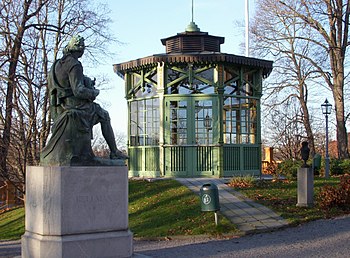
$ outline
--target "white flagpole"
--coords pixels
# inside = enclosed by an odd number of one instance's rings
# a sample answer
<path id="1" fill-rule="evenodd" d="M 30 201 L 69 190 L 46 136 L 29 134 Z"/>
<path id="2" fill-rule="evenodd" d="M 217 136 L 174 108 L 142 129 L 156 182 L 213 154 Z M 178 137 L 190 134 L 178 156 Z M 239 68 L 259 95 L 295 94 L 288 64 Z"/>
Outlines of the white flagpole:
<path id="1" fill-rule="evenodd" d="M 249 56 L 249 0 L 245 0 L 245 54 L 248 58 Z"/>
<path id="2" fill-rule="evenodd" d="M 194 11 L 194 5 L 193 0 L 192 1 L 192 21 L 193 23 Z"/>

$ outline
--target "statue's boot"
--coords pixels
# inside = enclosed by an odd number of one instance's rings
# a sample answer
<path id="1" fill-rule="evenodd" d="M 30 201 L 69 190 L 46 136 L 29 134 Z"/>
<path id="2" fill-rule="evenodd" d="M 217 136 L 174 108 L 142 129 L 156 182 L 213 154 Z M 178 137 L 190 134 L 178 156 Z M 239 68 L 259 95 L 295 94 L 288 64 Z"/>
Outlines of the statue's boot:
<path id="1" fill-rule="evenodd" d="M 110 155 L 110 159 L 129 159 L 129 156 L 128 156 L 124 153 L 118 150 L 118 149 L 115 151 L 111 151 Z"/>
<path id="2" fill-rule="evenodd" d="M 101 122 L 101 126 L 102 134 L 105 139 L 110 150 L 110 159 L 128 159 L 129 157 L 125 154 L 117 149 L 113 130 L 110 123 L 109 122 Z"/>

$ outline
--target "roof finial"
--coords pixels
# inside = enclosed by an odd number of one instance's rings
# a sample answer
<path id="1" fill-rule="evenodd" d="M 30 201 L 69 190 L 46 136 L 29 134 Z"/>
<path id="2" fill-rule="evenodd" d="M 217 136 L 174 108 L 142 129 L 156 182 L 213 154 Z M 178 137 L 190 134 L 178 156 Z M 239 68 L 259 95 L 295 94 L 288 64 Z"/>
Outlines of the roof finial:
<path id="1" fill-rule="evenodd" d="M 194 0 L 192 0 L 192 15 L 190 24 L 187 26 L 186 31 L 187 32 L 199 32 L 200 30 L 196 24 L 194 22 Z"/>

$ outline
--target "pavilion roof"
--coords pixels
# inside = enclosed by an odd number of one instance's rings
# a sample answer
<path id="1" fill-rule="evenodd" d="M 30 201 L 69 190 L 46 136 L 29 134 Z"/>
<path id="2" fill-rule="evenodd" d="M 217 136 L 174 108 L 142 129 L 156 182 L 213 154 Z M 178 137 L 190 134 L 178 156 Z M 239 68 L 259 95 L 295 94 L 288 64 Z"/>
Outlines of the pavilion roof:
<path id="1" fill-rule="evenodd" d="M 263 76 L 264 78 L 268 77 L 272 70 L 273 66 L 273 62 L 268 60 L 260 59 L 255 58 L 223 53 L 219 52 L 208 52 L 194 52 L 162 54 L 157 54 L 113 65 L 115 71 L 119 76 L 123 77 L 126 72 L 136 70 L 145 67 L 155 66 L 159 63 L 173 64 L 190 63 L 222 63 L 238 65 L 242 65 L 259 68 L 263 68 Z"/>

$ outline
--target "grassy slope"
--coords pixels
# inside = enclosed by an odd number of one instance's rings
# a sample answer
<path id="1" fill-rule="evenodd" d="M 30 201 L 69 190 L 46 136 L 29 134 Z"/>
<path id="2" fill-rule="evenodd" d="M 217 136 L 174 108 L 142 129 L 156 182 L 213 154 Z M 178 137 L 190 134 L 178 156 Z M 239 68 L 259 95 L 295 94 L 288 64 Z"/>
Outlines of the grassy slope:
<path id="1" fill-rule="evenodd" d="M 201 212 L 199 197 L 195 195 L 185 187 L 173 180 L 161 180 L 150 183 L 145 181 L 130 181 L 129 186 L 129 221 L 130 227 L 136 237 L 163 237 L 177 235 L 217 234 L 229 232 L 235 232 L 235 227 L 220 215 L 220 224 L 217 228 L 214 223 L 214 216 L 212 212 Z M 339 209 L 335 209 L 325 212 L 318 207 L 319 200 L 315 197 L 315 206 L 311 208 L 304 208 L 296 207 L 297 199 L 297 182 L 293 181 L 288 182 L 278 181 L 276 182 L 264 182 L 257 186 L 248 188 L 235 188 L 238 190 L 253 199 L 271 208 L 285 218 L 296 224 L 312 220 L 342 215 L 348 212 Z M 24 208 L 18 208 L 13 210 L 0 214 L 0 240 L 19 239 L 24 232 Z M 327 180 L 320 178 L 315 178 L 314 186 L 316 197 L 321 187 L 325 185 L 334 185 L 339 182 L 339 178 L 331 178 Z"/>
<path id="2" fill-rule="evenodd" d="M 20 237 L 24 232 L 24 207 L 20 208 L 13 209 L 4 213 L 0 214 L 0 240 L 8 240 L 19 239 Z"/>
<path id="3" fill-rule="evenodd" d="M 236 232 L 235 227 L 228 220 L 219 215 L 220 226 L 216 227 L 214 221 L 214 212 L 200 212 L 200 202 L 199 197 L 194 194 L 189 190 L 174 180 L 161 180 L 150 183 L 145 181 L 130 181 L 129 186 L 129 225 L 131 229 L 136 237 L 162 237 L 178 235 L 188 235 L 209 234 L 213 235 L 223 233 L 232 232 Z M 19 239 L 24 232 L 24 208 L 19 208 L 0 214 L 0 240 Z"/>
<path id="4" fill-rule="evenodd" d="M 220 216 L 219 228 L 214 225 L 214 212 L 200 212 L 200 202 L 199 197 L 183 186 L 176 181 L 172 180 L 161 180 L 152 183 L 141 181 L 130 181 L 129 209 L 130 227 L 135 236 L 146 237 L 159 237 L 177 235 L 220 234 L 218 233 L 234 232 L 235 228 L 228 220 Z"/>

